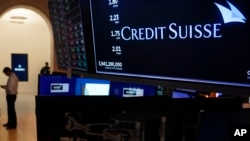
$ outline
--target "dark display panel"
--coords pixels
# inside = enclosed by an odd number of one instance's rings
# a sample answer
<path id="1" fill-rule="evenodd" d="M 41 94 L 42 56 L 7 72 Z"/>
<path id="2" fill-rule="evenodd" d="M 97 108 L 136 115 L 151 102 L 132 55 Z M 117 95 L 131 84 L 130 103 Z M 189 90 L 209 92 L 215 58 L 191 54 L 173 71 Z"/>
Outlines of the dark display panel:
<path id="1" fill-rule="evenodd" d="M 84 17 L 84 10 L 85 10 L 81 3 L 83 3 L 83 1 L 77 0 L 50 0 L 49 3 L 49 8 L 52 26 L 53 30 L 55 49 L 56 55 L 56 59 L 58 67 L 70 68 L 77 69 L 84 71 L 88 70 L 86 50 L 85 35 L 84 28 L 84 24 L 86 24 L 83 19 Z"/>
<path id="2" fill-rule="evenodd" d="M 220 111 L 201 111 L 199 115 L 198 129 L 197 130 L 196 141 L 246 141 L 250 139 L 250 137 L 249 132 L 242 132 L 245 130 L 249 131 L 250 127 L 250 123 L 248 119 L 250 118 L 250 113 L 249 109 L 244 109 L 240 110 Z"/>
<path id="3" fill-rule="evenodd" d="M 250 25 L 248 21 L 250 14 L 248 9 L 249 1 L 239 0 L 231 0 L 230 2 L 225 0 L 208 0 L 204 1 L 196 0 L 184 0 L 180 1 L 172 0 L 165 1 L 159 0 L 154 1 L 144 0 L 108 0 L 104 1 L 94 0 L 90 0 L 95 54 L 96 69 L 96 73 L 126 76 L 130 76 L 187 82 L 233 86 L 237 86 L 250 87 L 250 56 L 249 58 L 250 44 Z"/>

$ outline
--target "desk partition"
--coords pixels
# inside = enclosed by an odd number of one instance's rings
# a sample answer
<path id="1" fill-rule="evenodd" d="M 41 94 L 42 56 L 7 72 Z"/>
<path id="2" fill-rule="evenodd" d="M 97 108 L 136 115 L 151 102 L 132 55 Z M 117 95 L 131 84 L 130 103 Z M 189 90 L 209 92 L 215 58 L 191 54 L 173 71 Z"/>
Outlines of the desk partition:
<path id="1" fill-rule="evenodd" d="M 148 141 L 173 138 L 177 141 L 180 139 L 176 137 L 182 136 L 182 132 L 179 129 L 187 130 L 187 141 L 194 139 L 195 129 L 190 130 L 189 126 L 185 126 L 185 128 L 179 128 L 185 125 L 196 125 L 198 120 L 199 111 L 202 109 L 208 109 L 212 110 L 216 109 L 227 110 L 236 110 L 241 109 L 242 104 L 240 99 L 236 98 L 206 99 L 172 99 L 163 96 L 155 97 L 132 97 L 120 98 L 108 96 L 36 96 L 36 108 L 37 130 L 37 141 L 70 141 L 75 140 L 80 141 L 84 140 L 91 141 L 117 140 L 130 141 Z M 178 134 L 174 134 L 173 131 L 180 131 Z"/>

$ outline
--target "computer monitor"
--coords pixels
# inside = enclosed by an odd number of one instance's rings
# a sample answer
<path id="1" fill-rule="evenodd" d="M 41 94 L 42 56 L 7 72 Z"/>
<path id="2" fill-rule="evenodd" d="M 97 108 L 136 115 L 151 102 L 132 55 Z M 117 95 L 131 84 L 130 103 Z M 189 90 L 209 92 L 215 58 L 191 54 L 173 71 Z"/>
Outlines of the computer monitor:
<path id="1" fill-rule="evenodd" d="M 111 82 L 111 86 L 110 95 L 118 97 L 135 97 L 152 96 L 156 96 L 157 87 L 155 86 L 146 85 L 138 84 L 129 83 L 117 82 Z"/>
<path id="2" fill-rule="evenodd" d="M 69 96 L 75 95 L 75 88 L 76 76 L 69 78 L 67 76 L 63 75 L 39 75 L 38 82 L 38 95 L 51 95 L 55 96 L 64 95 L 71 95 Z"/>
<path id="3" fill-rule="evenodd" d="M 172 93 L 171 97 L 174 98 L 195 98 L 195 97 L 197 93 L 197 91 L 195 90 L 183 89 L 179 88 L 175 88 Z"/>
<path id="4" fill-rule="evenodd" d="M 76 95 L 93 96 L 107 96 L 109 95 L 110 85 L 110 81 L 108 80 L 97 79 L 89 78 L 77 78 L 76 81 L 75 93 Z"/>

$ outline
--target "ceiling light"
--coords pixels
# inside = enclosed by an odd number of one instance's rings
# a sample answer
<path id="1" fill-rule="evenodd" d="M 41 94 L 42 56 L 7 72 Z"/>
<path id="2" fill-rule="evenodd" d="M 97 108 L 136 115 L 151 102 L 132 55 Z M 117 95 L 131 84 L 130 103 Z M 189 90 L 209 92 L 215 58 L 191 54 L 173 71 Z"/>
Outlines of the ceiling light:
<path id="1" fill-rule="evenodd" d="M 17 20 L 26 20 L 27 18 L 28 17 L 20 16 L 12 16 L 9 18 Z"/>
<path id="2" fill-rule="evenodd" d="M 20 21 L 8 21 L 11 23 L 24 24 L 24 22 Z"/>

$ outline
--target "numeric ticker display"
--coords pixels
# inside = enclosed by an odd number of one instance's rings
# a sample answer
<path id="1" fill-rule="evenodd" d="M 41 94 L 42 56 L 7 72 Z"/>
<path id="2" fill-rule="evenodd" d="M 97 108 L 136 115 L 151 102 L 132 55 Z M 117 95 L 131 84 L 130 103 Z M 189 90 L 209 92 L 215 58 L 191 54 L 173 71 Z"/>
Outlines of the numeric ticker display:
<path id="1" fill-rule="evenodd" d="M 81 70 L 86 71 L 88 70 L 86 53 L 85 42 L 84 38 L 85 34 L 83 28 L 82 12 L 82 8 L 80 2 L 80 0 L 50 0 L 49 3 L 49 7 L 51 19 L 53 30 L 55 46 L 55 49 L 57 57 L 57 64 L 59 67 L 63 67 L 77 69 Z"/>

